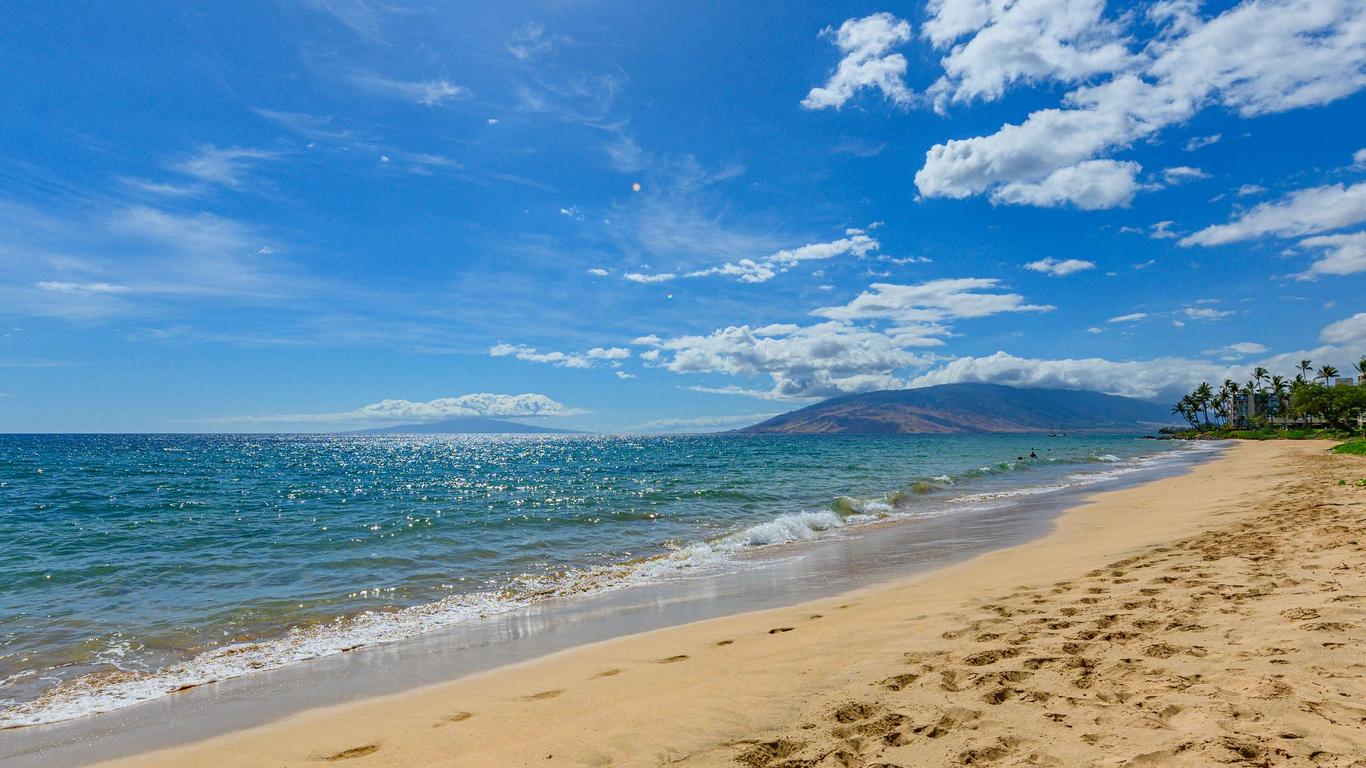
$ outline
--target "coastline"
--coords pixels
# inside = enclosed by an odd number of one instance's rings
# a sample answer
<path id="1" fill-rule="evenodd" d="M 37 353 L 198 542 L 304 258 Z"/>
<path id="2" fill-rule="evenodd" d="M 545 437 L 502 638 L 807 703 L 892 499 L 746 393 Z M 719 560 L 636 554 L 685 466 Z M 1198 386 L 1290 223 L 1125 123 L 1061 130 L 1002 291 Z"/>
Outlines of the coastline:
<path id="1" fill-rule="evenodd" d="M 1133 551 L 1204 530 L 1237 517 L 1238 502 L 1256 501 L 1285 476 L 1285 470 L 1266 472 L 1265 463 L 1292 463 L 1310 450 L 1263 444 L 1234 446 L 1223 458 L 1196 466 L 1190 473 L 1126 489 L 1093 492 L 1094 500 L 1063 513 L 1051 534 L 918 576 L 784 608 L 740 614 L 581 646 L 510 667 L 394 695 L 301 713 L 270 724 L 197 743 L 107 763 L 120 766 L 230 763 L 242 765 L 312 764 L 320 758 L 356 760 L 365 765 L 517 765 L 552 759 L 551 764 L 651 764 L 688 756 L 688 764 L 728 764 L 741 752 L 734 742 L 801 719 L 803 702 L 822 699 L 866 677 L 859 672 L 900 664 L 908 639 L 941 637 L 972 603 L 1012 586 L 1060 578 Z"/>

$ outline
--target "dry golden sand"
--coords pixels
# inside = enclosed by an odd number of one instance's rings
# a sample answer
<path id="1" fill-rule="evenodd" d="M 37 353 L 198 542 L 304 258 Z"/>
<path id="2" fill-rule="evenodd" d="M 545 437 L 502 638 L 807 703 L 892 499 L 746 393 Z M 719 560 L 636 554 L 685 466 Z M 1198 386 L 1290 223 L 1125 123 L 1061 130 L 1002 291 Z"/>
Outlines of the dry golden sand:
<path id="1" fill-rule="evenodd" d="M 1035 542 L 980 557 L 926 577 L 790 608 L 720 619 L 604 642 L 514 667 L 407 693 L 298 715 L 267 726 L 111 764 L 121 766 L 313 766 L 334 762 L 357 768 L 411 766 L 741 766 L 769 768 L 978 765 L 1260 765 L 1366 766 L 1366 490 L 1336 483 L 1366 476 L 1366 458 L 1327 455 L 1323 443 L 1248 443 L 1184 476 L 1100 496 L 1060 518 L 1056 531 Z"/>

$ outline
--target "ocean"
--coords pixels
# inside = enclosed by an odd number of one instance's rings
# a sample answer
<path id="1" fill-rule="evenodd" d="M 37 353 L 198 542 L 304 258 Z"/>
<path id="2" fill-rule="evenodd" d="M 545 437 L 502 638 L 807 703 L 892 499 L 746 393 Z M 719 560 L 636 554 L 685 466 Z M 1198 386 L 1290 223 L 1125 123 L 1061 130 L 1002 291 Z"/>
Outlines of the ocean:
<path id="1" fill-rule="evenodd" d="M 767 566 L 782 557 L 802 557 L 802 542 L 860 535 L 881 526 L 1006 506 L 1023 497 L 1111 481 L 1205 446 L 1119 435 L 616 436 L 12 435 L 0 441 L 0 728 L 55 722 L 155 699 L 178 690 L 410 637 L 546 601 Z"/>

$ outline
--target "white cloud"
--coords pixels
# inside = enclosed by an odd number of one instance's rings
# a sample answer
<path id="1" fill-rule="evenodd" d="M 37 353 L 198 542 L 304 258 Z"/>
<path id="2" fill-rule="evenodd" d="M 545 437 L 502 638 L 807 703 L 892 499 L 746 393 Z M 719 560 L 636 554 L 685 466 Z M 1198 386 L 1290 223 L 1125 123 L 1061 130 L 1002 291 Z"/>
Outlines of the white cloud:
<path id="1" fill-rule="evenodd" d="M 1208 136 L 1200 137 L 1193 137 L 1187 141 L 1185 148 L 1187 152 L 1192 152 L 1204 147 L 1214 144 L 1220 141 L 1223 135 L 1217 133 Z"/>
<path id="2" fill-rule="evenodd" d="M 1163 169 L 1162 173 L 1163 179 L 1168 185 L 1177 185 L 1185 182 L 1210 178 L 1209 174 L 1198 168 L 1187 166 L 1176 166 Z"/>
<path id="3" fill-rule="evenodd" d="M 618 347 L 595 347 L 583 353 L 569 353 L 557 351 L 543 352 L 527 345 L 501 343 L 488 348 L 488 355 L 495 357 L 511 357 L 528 362 L 550 364 L 558 367 L 584 369 L 591 368 L 604 361 L 613 366 L 621 365 L 618 361 L 629 358 L 631 354 L 629 349 Z"/>
<path id="4" fill-rule="evenodd" d="M 128 286 L 100 282 L 90 283 L 81 283 L 57 281 L 39 281 L 35 286 L 41 290 L 62 293 L 91 294 L 110 294 L 125 293 L 131 290 Z"/>
<path id="5" fill-rule="evenodd" d="M 411 101 L 424 106 L 442 106 L 448 101 L 465 98 L 469 95 L 469 90 L 444 79 L 437 79 L 421 81 L 407 81 L 392 79 L 372 73 L 360 73 L 351 78 L 355 84 L 368 90 L 391 95 Z"/>
<path id="6" fill-rule="evenodd" d="M 1346 275 L 1366 272 L 1366 231 L 1347 234 L 1323 235 L 1303 239 L 1297 244 L 1298 249 L 1320 251 L 1321 255 L 1300 277 L 1310 278 L 1320 275 Z"/>
<path id="7" fill-rule="evenodd" d="M 984 0 L 930 0 L 922 33 L 938 48 L 950 49 L 941 62 L 945 74 L 929 90 L 938 110 L 943 111 L 949 103 L 999 99 L 1011 84 L 1051 80 L 1074 82 L 1125 67 L 1132 57 L 1123 43 L 1119 26 L 1102 18 L 1105 0 L 1017 0 L 1013 2 L 988 2 Z"/>
<path id="8" fill-rule="evenodd" d="M 1174 226 L 1175 222 L 1167 220 L 1157 222 L 1150 226 L 1148 236 L 1152 239 L 1176 239 L 1179 235 L 1171 231 L 1170 227 Z"/>
<path id="9" fill-rule="evenodd" d="M 610 275 L 609 271 L 603 268 L 589 268 L 587 271 L 588 274 L 599 277 L 604 277 Z"/>
<path id="10" fill-rule="evenodd" d="M 807 109 L 840 108 L 862 88 L 876 88 L 897 105 L 908 105 L 913 97 L 903 81 L 908 62 L 900 53 L 889 53 L 893 48 L 911 39 L 911 28 L 908 23 L 884 12 L 857 19 L 848 19 L 836 30 L 827 27 L 821 34 L 834 37 L 834 43 L 844 55 L 826 84 L 812 89 L 800 104 Z"/>
<path id="11" fill-rule="evenodd" d="M 1227 361 L 1239 360 L 1249 355 L 1262 354 L 1268 350 L 1264 345 L 1253 342 L 1239 342 L 1221 348 L 1204 350 L 1203 355 L 1214 356 Z"/>
<path id="12" fill-rule="evenodd" d="M 708 416 L 688 418 L 663 418 L 644 422 L 630 431 L 655 432 L 703 432 L 747 426 L 780 415 L 780 412 L 770 412 L 719 416 Z"/>
<path id="13" fill-rule="evenodd" d="M 1353 163 L 1355 167 L 1366 167 L 1366 148 L 1356 150 L 1353 155 Z"/>
<path id="14" fill-rule="evenodd" d="M 1226 318 L 1235 314 L 1232 310 L 1218 310 L 1207 307 L 1187 307 L 1182 311 L 1185 317 L 1192 319 L 1207 320 L 1214 320 Z"/>
<path id="15" fill-rule="evenodd" d="M 1321 330 L 1320 340 L 1328 344 L 1347 345 L 1358 345 L 1357 352 L 1366 352 L 1366 323 L 1366 311 L 1333 323 Z"/>
<path id="16" fill-rule="evenodd" d="M 1078 272 L 1093 269 L 1097 266 L 1094 262 L 1076 259 L 1059 260 L 1051 257 L 1025 264 L 1023 268 L 1057 277 L 1069 275 Z"/>
<path id="17" fill-rule="evenodd" d="M 628 380 L 637 378 L 636 375 L 623 371 L 619 370 L 614 372 L 617 378 L 624 380 Z"/>
<path id="18" fill-rule="evenodd" d="M 632 272 L 623 274 L 623 278 L 628 281 L 644 284 L 649 284 L 666 282 L 674 279 L 678 276 L 674 273 L 666 273 L 648 274 L 636 272 Z"/>
<path id="19" fill-rule="evenodd" d="M 515 395 L 484 393 L 477 393 L 420 402 L 398 399 L 386 400 L 363 406 L 350 413 L 356 417 L 368 420 L 429 420 L 467 416 L 526 418 L 572 415 L 583 411 L 570 408 L 544 395 L 531 393 Z"/>
<path id="20" fill-rule="evenodd" d="M 881 319 L 898 323 L 921 324 L 935 324 L 949 319 L 982 317 L 1009 312 L 1050 311 L 1052 306 L 1026 304 L 1020 294 L 995 292 L 1000 286 L 1000 280 L 988 278 L 955 278 L 934 280 L 912 285 L 876 283 L 844 306 L 823 308 L 812 311 L 813 315 L 841 321 Z M 942 333 L 944 329 L 931 327 L 932 332 Z"/>
<path id="21" fill-rule="evenodd" d="M 1325 346 L 1307 350 L 1297 350 L 1269 357 L 1230 364 L 1182 357 L 1163 357 L 1146 360 L 1114 361 L 1102 358 L 1066 359 L 1043 359 L 1018 357 L 1002 351 L 989 356 L 957 358 L 912 380 L 909 385 L 913 387 L 962 382 L 987 382 L 1015 386 L 1094 390 L 1110 394 L 1170 403 L 1203 381 L 1215 384 L 1226 379 L 1246 381 L 1258 365 L 1283 374 L 1293 373 L 1293 365 L 1300 359 L 1328 360 L 1345 357 L 1355 360 L 1353 350 L 1334 346 Z M 1366 344 L 1366 312 L 1324 329 L 1324 342 L 1344 344 Z"/>
<path id="22" fill-rule="evenodd" d="M 235 147 L 221 148 L 204 144 L 194 156 L 169 164 L 171 170 L 194 178 L 204 183 L 236 188 L 240 186 L 250 169 L 259 162 L 279 158 L 279 153 L 256 149 Z M 162 187 L 174 194 L 180 194 L 184 190 L 166 185 L 144 185 L 155 192 Z"/>
<path id="23" fill-rule="evenodd" d="M 525 61 L 554 52 L 560 44 L 568 40 L 562 36 L 547 35 L 543 25 L 536 22 L 529 22 L 513 34 L 507 51 L 520 61 Z"/>
<path id="24" fill-rule="evenodd" d="M 1181 240 L 1183 246 L 1197 245 L 1212 246 L 1247 240 L 1263 236 L 1294 237 L 1319 233 L 1350 226 L 1366 221 L 1366 181 L 1348 187 L 1341 184 L 1327 185 L 1293 191 L 1280 200 L 1261 203 L 1228 223 L 1207 227 Z"/>
<path id="25" fill-rule="evenodd" d="M 1246 184 L 1241 186 L 1236 190 L 1236 194 L 1241 197 L 1261 194 L 1267 191 L 1265 187 L 1254 184 Z"/>
<path id="26" fill-rule="evenodd" d="M 210 420 L 230 422 L 265 423 L 313 423 L 337 425 L 368 425 L 394 423 L 432 421 L 451 418 L 470 417 L 520 418 L 559 417 L 587 413 L 582 409 L 569 407 L 542 394 L 528 393 L 515 395 L 486 393 L 475 393 L 453 397 L 438 398 L 428 401 L 412 401 L 404 399 L 387 399 L 346 412 L 232 417 Z"/>
<path id="27" fill-rule="evenodd" d="M 991 202 L 1042 207 L 1056 207 L 1070 203 L 1083 210 L 1094 210 L 1128 206 L 1140 187 L 1135 176 L 1141 169 L 1138 163 L 1109 160 L 1090 160 L 1058 169 L 1037 182 L 1011 182 L 1003 184 L 992 191 Z"/>
<path id="28" fill-rule="evenodd" d="M 712 275 L 733 276 L 743 283 L 760 283 L 765 282 L 805 261 L 824 260 L 847 254 L 861 257 L 880 246 L 877 240 L 859 231 L 851 230 L 851 235 L 834 241 L 808 244 L 797 248 L 780 250 L 758 260 L 742 259 L 720 266 L 688 273 L 686 277 L 700 277 Z"/>
<path id="29" fill-rule="evenodd" d="M 1146 319 L 1150 316 L 1148 312 L 1136 312 L 1109 318 L 1106 322 L 1110 323 L 1126 323 L 1137 322 Z"/>
<path id="30" fill-rule="evenodd" d="M 1332 102 L 1366 86 L 1362 63 L 1366 63 L 1366 7 L 1353 0 L 1249 0 L 1210 19 L 1199 16 L 1194 3 L 1171 2 L 1155 5 L 1149 15 L 1161 30 L 1127 68 L 1117 69 L 1112 80 L 1075 89 L 1064 97 L 1062 107 L 1038 110 L 1019 124 L 1006 124 L 993 134 L 934 145 L 914 180 L 925 197 L 963 198 L 1013 184 L 1035 185 L 1055 173 L 1150 137 L 1169 126 L 1183 122 L 1207 106 L 1218 104 L 1248 117 Z M 956 30 L 970 31 L 987 22 L 995 6 L 981 2 L 952 5 L 977 8 L 979 14 L 964 13 Z M 1056 198 L 1039 195 L 1047 205 Z"/>
<path id="31" fill-rule="evenodd" d="M 747 377 L 768 376 L 773 386 L 768 390 L 746 390 L 737 387 L 707 390 L 777 399 L 798 399 L 828 397 L 844 393 L 901 387 L 902 382 L 893 372 L 923 362 L 922 358 L 903 349 L 887 334 L 834 321 L 804 327 L 789 325 L 763 327 L 731 326 L 706 335 L 686 336 L 664 341 L 660 347 L 667 356 L 664 366 L 672 372 L 691 374 L 714 373 Z"/>
<path id="32" fill-rule="evenodd" d="M 1116 362 L 1102 358 L 1064 359 L 1043 359 L 1023 358 L 1000 351 L 990 356 L 957 358 L 910 381 L 910 387 L 965 382 L 986 382 L 1021 387 L 1083 389 L 1142 399 L 1157 399 L 1186 389 L 1202 380 L 1221 381 L 1226 368 L 1210 362 L 1177 357 L 1161 358 L 1153 360 Z"/>

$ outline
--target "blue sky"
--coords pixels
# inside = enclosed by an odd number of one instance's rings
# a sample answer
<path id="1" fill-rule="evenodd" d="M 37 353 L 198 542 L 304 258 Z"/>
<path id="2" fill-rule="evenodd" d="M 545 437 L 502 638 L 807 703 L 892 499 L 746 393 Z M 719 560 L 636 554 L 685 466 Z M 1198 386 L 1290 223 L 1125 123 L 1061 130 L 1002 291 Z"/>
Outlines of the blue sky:
<path id="1" fill-rule="evenodd" d="M 1347 0 L 1108 4 L 1094 0 L 937 0 L 927 3 L 735 3 L 712 6 L 577 2 L 457 4 L 286 0 L 204 8 L 170 3 L 45 5 L 11 13 L 0 35 L 4 112 L 0 157 L 0 431 L 192 431 L 329 430 L 470 414 L 513 416 L 601 431 L 725 428 L 842 392 L 956 381 L 1078 387 L 1162 399 L 1202 379 L 1242 378 L 1258 363 L 1287 373 L 1301 356 L 1346 369 L 1366 352 L 1366 7 Z"/>

